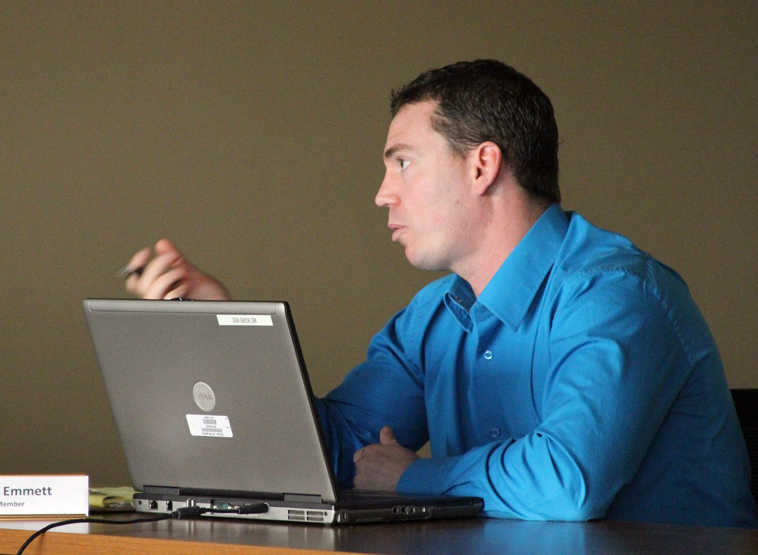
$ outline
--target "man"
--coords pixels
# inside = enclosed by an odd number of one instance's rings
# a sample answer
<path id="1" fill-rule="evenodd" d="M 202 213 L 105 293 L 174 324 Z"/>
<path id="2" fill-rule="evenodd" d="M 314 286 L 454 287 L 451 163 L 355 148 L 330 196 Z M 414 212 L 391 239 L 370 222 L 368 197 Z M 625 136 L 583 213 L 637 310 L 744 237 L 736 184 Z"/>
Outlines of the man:
<path id="1" fill-rule="evenodd" d="M 756 524 L 754 502 L 749 491 L 749 462 L 714 340 L 680 277 L 620 236 L 596 228 L 577 214 L 561 211 L 558 183 L 557 130 L 550 101 L 531 80 L 498 61 L 462 62 L 425 73 L 391 96 L 392 116 L 384 152 L 386 171 L 375 201 L 389 212 L 388 226 L 413 266 L 452 273 L 426 286 L 371 341 L 366 361 L 351 371 L 341 385 L 316 404 L 339 482 L 363 488 L 482 496 L 487 516 L 528 519 L 581 520 L 597 518 L 748 526 Z M 147 248 L 134 255 L 127 268 L 145 268 L 127 279 L 127 289 L 146 298 L 229 298 L 225 287 L 187 262 L 168 240 L 160 240 L 153 256 Z M 415 451 L 429 439 L 433 457 L 419 458 Z"/>

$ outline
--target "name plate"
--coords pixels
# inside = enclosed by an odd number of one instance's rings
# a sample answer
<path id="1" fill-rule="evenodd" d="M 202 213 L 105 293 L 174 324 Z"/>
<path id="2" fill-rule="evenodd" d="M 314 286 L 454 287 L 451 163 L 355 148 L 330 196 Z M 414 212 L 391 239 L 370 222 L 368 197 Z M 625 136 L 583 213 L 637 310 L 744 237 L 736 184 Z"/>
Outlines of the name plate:
<path id="1" fill-rule="evenodd" d="M 56 518 L 86 516 L 89 514 L 88 493 L 89 480 L 87 475 L 0 475 L 0 519 Z"/>

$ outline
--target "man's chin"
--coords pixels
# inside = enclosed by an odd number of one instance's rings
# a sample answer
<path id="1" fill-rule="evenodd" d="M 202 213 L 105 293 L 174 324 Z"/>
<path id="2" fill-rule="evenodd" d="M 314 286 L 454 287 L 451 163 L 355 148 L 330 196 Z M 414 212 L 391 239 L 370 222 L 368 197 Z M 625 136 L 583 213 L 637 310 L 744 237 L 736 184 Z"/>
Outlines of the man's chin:
<path id="1" fill-rule="evenodd" d="M 445 266 L 433 258 L 425 257 L 419 253 L 413 253 L 407 246 L 405 249 L 405 255 L 408 262 L 416 269 L 427 271 L 444 271 L 448 269 Z"/>

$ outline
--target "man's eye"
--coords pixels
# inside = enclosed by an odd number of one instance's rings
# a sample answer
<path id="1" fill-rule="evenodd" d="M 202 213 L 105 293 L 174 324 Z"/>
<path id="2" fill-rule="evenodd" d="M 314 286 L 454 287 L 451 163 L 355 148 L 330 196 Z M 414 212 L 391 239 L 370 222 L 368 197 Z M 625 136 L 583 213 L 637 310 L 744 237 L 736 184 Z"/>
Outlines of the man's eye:
<path id="1" fill-rule="evenodd" d="M 403 159 L 399 159 L 398 161 L 399 165 L 401 171 L 406 169 L 409 165 L 411 163 L 407 160 Z"/>

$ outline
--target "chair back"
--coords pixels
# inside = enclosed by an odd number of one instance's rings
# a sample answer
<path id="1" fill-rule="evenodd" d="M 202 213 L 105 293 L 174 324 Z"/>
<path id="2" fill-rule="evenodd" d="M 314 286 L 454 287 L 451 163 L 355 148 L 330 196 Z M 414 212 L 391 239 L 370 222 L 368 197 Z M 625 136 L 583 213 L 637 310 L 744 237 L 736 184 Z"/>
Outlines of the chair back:
<path id="1" fill-rule="evenodd" d="M 731 392 L 747 447 L 751 465 L 751 490 L 755 499 L 758 501 L 758 389 L 731 389 Z"/>

